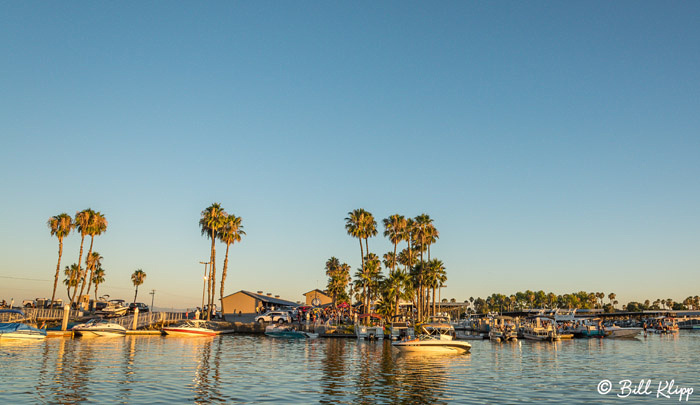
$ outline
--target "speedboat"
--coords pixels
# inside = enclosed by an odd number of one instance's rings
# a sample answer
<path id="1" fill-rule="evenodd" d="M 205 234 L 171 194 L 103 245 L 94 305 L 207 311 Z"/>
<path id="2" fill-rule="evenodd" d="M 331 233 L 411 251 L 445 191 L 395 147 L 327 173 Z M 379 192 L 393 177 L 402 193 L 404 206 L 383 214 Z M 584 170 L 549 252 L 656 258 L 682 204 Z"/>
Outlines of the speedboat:
<path id="1" fill-rule="evenodd" d="M 200 336 L 213 336 L 219 333 L 215 330 L 210 328 L 208 322 L 205 320 L 187 320 L 172 326 L 167 326 L 162 329 L 166 335 L 195 337 Z"/>
<path id="2" fill-rule="evenodd" d="M 517 341 L 517 331 L 512 317 L 504 316 L 497 316 L 493 318 L 488 335 L 489 339 L 494 342 Z"/>
<path id="3" fill-rule="evenodd" d="M 121 325 L 101 319 L 92 319 L 85 323 L 74 326 L 71 330 L 73 331 L 75 335 L 85 337 L 117 337 L 126 335 L 126 329 Z"/>
<path id="4" fill-rule="evenodd" d="M 272 337 L 287 338 L 317 338 L 319 333 L 314 333 L 298 330 L 296 330 L 293 326 L 289 326 L 274 324 L 266 327 L 265 331 L 265 335 Z"/>
<path id="5" fill-rule="evenodd" d="M 659 317 L 649 320 L 650 324 L 649 328 L 647 330 L 651 333 L 664 334 L 679 333 L 679 327 L 676 322 L 675 318 L 667 317 Z"/>
<path id="6" fill-rule="evenodd" d="M 421 326 L 422 333 L 416 338 L 392 342 L 392 346 L 399 350 L 407 352 L 424 352 L 447 353 L 468 353 L 472 346 L 468 342 L 462 341 L 454 340 L 449 328 L 439 329 L 435 327 L 426 330 L 425 324 Z M 452 328 L 452 332 L 455 330 Z"/>
<path id="7" fill-rule="evenodd" d="M 27 339 L 31 340 L 42 339 L 46 337 L 46 329 L 38 329 L 21 321 L 27 320 L 26 316 L 21 310 L 15 309 L 4 309 L 0 311 L 0 317 L 9 322 L 0 322 L 0 339 Z"/>
<path id="8" fill-rule="evenodd" d="M 635 338 L 638 334 L 642 332 L 643 328 L 635 327 L 622 327 L 615 325 L 611 326 L 605 326 L 606 336 L 608 338 Z"/>
<path id="9" fill-rule="evenodd" d="M 108 301 L 104 307 L 98 313 L 106 317 L 117 317 L 122 316 L 126 314 L 129 308 L 129 306 L 125 304 L 125 301 L 120 299 L 114 299 L 109 301 Z"/>

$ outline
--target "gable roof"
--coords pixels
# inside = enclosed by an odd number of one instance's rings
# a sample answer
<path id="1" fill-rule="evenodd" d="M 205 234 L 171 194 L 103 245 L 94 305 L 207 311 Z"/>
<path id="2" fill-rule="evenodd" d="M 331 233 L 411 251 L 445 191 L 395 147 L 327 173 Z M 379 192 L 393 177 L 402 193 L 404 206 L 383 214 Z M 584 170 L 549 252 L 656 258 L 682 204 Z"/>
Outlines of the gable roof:
<path id="1" fill-rule="evenodd" d="M 313 293 L 319 294 L 329 298 L 331 298 L 327 293 L 319 289 L 315 289 L 303 294 L 305 296 L 309 295 Z"/>
<path id="2" fill-rule="evenodd" d="M 237 292 L 224 297 L 225 298 L 229 297 L 236 294 L 241 293 L 245 294 L 251 297 L 267 303 L 278 305 L 298 307 L 298 304 L 294 302 L 285 300 L 271 296 L 268 296 L 263 294 L 259 294 L 243 290 Z"/>

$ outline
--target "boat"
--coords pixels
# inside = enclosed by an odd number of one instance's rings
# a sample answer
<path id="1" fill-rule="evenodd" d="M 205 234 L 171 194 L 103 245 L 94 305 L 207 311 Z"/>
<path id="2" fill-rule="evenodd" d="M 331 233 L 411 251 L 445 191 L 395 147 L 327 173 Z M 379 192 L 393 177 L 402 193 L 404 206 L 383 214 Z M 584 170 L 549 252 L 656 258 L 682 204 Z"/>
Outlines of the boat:
<path id="1" fill-rule="evenodd" d="M 679 329 L 700 330 L 700 319 L 688 319 L 678 323 L 679 327 Z"/>
<path id="2" fill-rule="evenodd" d="M 126 329 L 120 325 L 103 319 L 95 318 L 97 319 L 92 319 L 85 323 L 77 325 L 71 329 L 75 335 L 85 337 L 120 337 L 126 335 Z"/>
<path id="3" fill-rule="evenodd" d="M 202 336 L 213 336 L 219 333 L 215 330 L 210 328 L 208 322 L 205 320 L 186 320 L 174 325 L 165 327 L 161 330 L 168 335 L 175 336 L 187 336 L 191 337 Z"/>
<path id="4" fill-rule="evenodd" d="M 471 346 L 468 342 L 455 340 L 453 338 L 454 329 L 452 326 L 440 328 L 433 326 L 427 329 L 425 323 L 421 327 L 421 333 L 416 338 L 397 341 L 392 343 L 392 347 L 405 352 L 423 352 L 446 353 L 457 353 L 461 354 L 470 352 Z"/>
<path id="5" fill-rule="evenodd" d="M 26 316 L 23 311 L 16 309 L 2 309 L 0 312 L 0 318 L 8 322 L 0 322 L 0 339 L 13 339 L 34 340 L 46 338 L 46 329 L 40 329 L 23 322 L 27 320 Z"/>
<path id="6" fill-rule="evenodd" d="M 391 318 L 390 334 L 391 340 L 401 340 L 406 338 L 411 339 L 415 337 L 415 332 L 413 327 L 409 319 L 402 315 L 397 315 Z"/>
<path id="7" fill-rule="evenodd" d="M 556 329 L 553 325 L 554 321 L 553 319 L 546 320 L 542 320 L 541 317 L 535 317 L 532 322 L 524 324 L 522 328 L 522 334 L 525 339 L 543 341 L 557 341 L 561 339 Z"/>
<path id="8" fill-rule="evenodd" d="M 384 338 L 384 329 L 382 319 L 379 315 L 371 314 L 364 314 L 358 317 L 358 321 L 355 326 L 355 333 L 358 339 L 377 340 Z M 362 325 L 360 321 L 367 320 L 368 325 Z"/>
<path id="9" fill-rule="evenodd" d="M 676 322 L 675 318 L 667 317 L 661 317 L 655 318 L 647 321 L 648 327 L 646 331 L 650 333 L 663 334 L 670 334 L 679 332 L 679 327 Z"/>
<path id="10" fill-rule="evenodd" d="M 118 299 L 113 299 L 108 301 L 104 307 L 96 312 L 99 314 L 107 318 L 112 317 L 119 317 L 124 315 L 128 312 L 129 307 L 124 300 Z"/>
<path id="11" fill-rule="evenodd" d="M 622 327 L 615 325 L 610 326 L 605 326 L 606 338 L 633 338 L 642 332 L 643 328 L 635 327 Z"/>
<path id="12" fill-rule="evenodd" d="M 449 316 L 441 315 L 437 315 L 435 316 L 431 316 L 423 323 L 419 325 L 420 329 L 426 333 L 430 335 L 441 335 L 446 334 L 453 338 L 456 336 L 455 327 L 451 324 Z"/>
<path id="13" fill-rule="evenodd" d="M 517 329 L 512 317 L 506 316 L 495 316 L 490 324 L 490 329 L 488 335 L 489 339 L 494 342 L 517 341 Z"/>
<path id="14" fill-rule="evenodd" d="M 572 325 L 564 329 L 564 333 L 572 333 L 575 337 L 580 338 L 603 338 L 608 334 L 605 329 L 600 320 L 596 318 L 592 320 L 586 319 L 579 319 L 575 321 Z"/>
<path id="15" fill-rule="evenodd" d="M 292 326 L 281 325 L 277 324 L 273 324 L 266 327 L 265 331 L 265 335 L 272 337 L 285 338 L 308 338 L 313 339 L 318 337 L 320 335 L 318 333 L 314 333 L 298 330 L 297 330 Z"/>

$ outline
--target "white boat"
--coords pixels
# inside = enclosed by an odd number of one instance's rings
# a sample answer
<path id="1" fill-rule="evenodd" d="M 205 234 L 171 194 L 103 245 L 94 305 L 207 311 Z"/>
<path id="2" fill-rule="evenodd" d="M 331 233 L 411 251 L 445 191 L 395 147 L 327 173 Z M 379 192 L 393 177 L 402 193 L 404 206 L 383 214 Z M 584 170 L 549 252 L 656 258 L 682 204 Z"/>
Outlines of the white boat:
<path id="1" fill-rule="evenodd" d="M 392 342 L 392 346 L 399 350 L 407 352 L 424 352 L 447 353 L 468 353 L 471 348 L 469 342 L 454 340 L 451 332 L 455 332 L 453 327 L 440 329 L 433 326 L 429 330 L 422 324 L 421 329 L 422 333 L 416 338 Z"/>
<path id="2" fill-rule="evenodd" d="M 452 338 L 456 337 L 455 327 L 451 324 L 449 316 L 430 316 L 427 321 L 419 325 L 421 330 L 422 331 L 430 335 L 448 335 Z"/>
<path id="3" fill-rule="evenodd" d="M 205 336 L 213 336 L 218 334 L 217 331 L 210 328 L 206 320 L 187 320 L 174 325 L 165 327 L 161 330 L 168 335 L 175 336 L 186 336 L 190 337 Z"/>
<path id="4" fill-rule="evenodd" d="M 604 330 L 606 334 L 605 337 L 608 338 L 633 338 L 642 332 L 643 328 L 635 327 L 621 327 L 614 325 L 612 326 L 605 326 Z"/>
<path id="5" fill-rule="evenodd" d="M 517 341 L 517 330 L 512 317 L 504 316 L 495 316 L 492 321 L 488 335 L 489 339 L 494 342 Z"/>
<path id="6" fill-rule="evenodd" d="M 540 317 L 536 317 L 533 322 L 526 324 L 522 327 L 522 334 L 525 339 L 544 341 L 556 341 L 560 340 L 557 330 L 553 325 L 554 321 L 553 319 L 543 321 Z"/>
<path id="7" fill-rule="evenodd" d="M 106 306 L 97 312 L 99 314 L 105 317 L 119 317 L 124 315 L 128 312 L 129 307 L 124 300 L 118 299 L 114 299 L 107 302 Z"/>
<path id="8" fill-rule="evenodd" d="M 663 334 L 670 334 L 679 332 L 679 327 L 676 322 L 675 318 L 667 317 L 661 317 L 655 318 L 647 321 L 648 325 L 647 331 L 650 333 Z"/>
<path id="9" fill-rule="evenodd" d="M 126 329 L 118 324 L 101 319 L 92 319 L 85 323 L 77 325 L 71 329 L 75 335 L 85 337 L 118 337 L 126 335 Z"/>
<path id="10" fill-rule="evenodd" d="M 358 317 L 358 322 L 355 326 L 355 333 L 358 339 L 379 340 L 384 338 L 384 329 L 382 320 L 380 316 L 372 314 L 365 314 Z M 369 325 L 362 325 L 362 321 L 366 321 Z"/>
<path id="11" fill-rule="evenodd" d="M 272 337 L 285 338 L 308 338 L 313 339 L 318 337 L 318 333 L 314 333 L 298 330 L 297 330 L 292 326 L 287 326 L 278 324 L 274 324 L 266 327 L 265 331 L 265 335 Z"/>
<path id="12" fill-rule="evenodd" d="M 391 321 L 390 332 L 390 336 L 392 340 L 401 340 L 406 338 L 411 339 L 415 338 L 415 333 L 414 328 L 410 321 L 404 316 L 399 315 L 392 317 Z"/>
<path id="13" fill-rule="evenodd" d="M 0 322 L 0 339 L 11 339 L 34 340 L 42 339 L 46 338 L 46 329 L 38 329 L 32 326 L 22 322 L 28 320 L 23 312 L 17 309 L 2 309 L 0 312 L 0 317 L 8 322 Z"/>

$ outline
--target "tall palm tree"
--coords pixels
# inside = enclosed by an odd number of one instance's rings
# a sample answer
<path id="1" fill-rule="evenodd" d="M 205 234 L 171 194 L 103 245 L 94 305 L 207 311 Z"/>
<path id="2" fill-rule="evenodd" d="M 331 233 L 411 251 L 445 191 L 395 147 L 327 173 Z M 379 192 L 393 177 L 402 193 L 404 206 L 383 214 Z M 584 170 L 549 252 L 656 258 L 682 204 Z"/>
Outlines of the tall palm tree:
<path id="1" fill-rule="evenodd" d="M 97 301 L 98 297 L 98 288 L 99 284 L 102 284 L 105 280 L 105 271 L 101 266 L 96 268 L 93 274 L 91 282 L 95 285 L 95 301 Z"/>
<path id="2" fill-rule="evenodd" d="M 395 214 L 383 220 L 384 227 L 385 229 L 383 234 L 394 244 L 393 259 L 391 268 L 392 272 L 395 270 L 395 265 L 397 261 L 397 245 L 403 240 L 405 231 L 407 224 L 406 220 L 403 215 Z"/>
<path id="3" fill-rule="evenodd" d="M 369 254 L 368 242 L 368 238 L 376 236 L 378 232 L 376 227 L 377 223 L 373 216 L 370 212 L 365 212 L 364 219 L 363 228 L 363 232 L 365 240 L 366 254 Z"/>
<path id="4" fill-rule="evenodd" d="M 81 280 L 80 278 L 81 274 L 78 264 L 74 263 L 69 266 L 65 266 L 64 273 L 66 277 L 63 282 L 65 286 L 66 284 L 68 297 L 72 305 L 76 289 L 75 288 Z M 71 296 L 71 288 L 74 288 L 73 296 Z"/>
<path id="5" fill-rule="evenodd" d="M 428 236 L 428 227 L 432 224 L 432 219 L 426 214 L 424 213 L 419 215 L 415 219 L 415 235 L 419 243 L 420 249 L 421 273 L 418 274 L 419 304 L 418 313 L 421 320 L 423 319 L 426 311 L 422 304 L 425 297 L 424 284 L 424 278 L 422 270 L 426 269 L 424 265 L 423 253 L 426 245 L 426 239 Z"/>
<path id="6" fill-rule="evenodd" d="M 134 272 L 131 276 L 131 278 L 132 282 L 135 287 L 135 294 L 133 302 L 135 303 L 136 301 L 138 291 L 138 287 L 143 284 L 146 278 L 146 274 L 142 269 L 138 269 L 134 271 Z"/>
<path id="7" fill-rule="evenodd" d="M 90 254 L 86 257 L 86 268 L 90 270 L 90 274 L 88 282 L 88 287 L 86 293 L 89 296 L 90 291 L 93 281 L 95 269 L 101 267 L 101 262 L 103 258 L 99 253 L 95 251 Z"/>
<path id="8" fill-rule="evenodd" d="M 241 217 L 237 217 L 233 214 L 229 214 L 224 219 L 222 228 L 218 236 L 221 241 L 226 244 L 226 251 L 224 264 L 221 277 L 220 297 L 221 305 L 221 312 L 224 313 L 223 302 L 224 286 L 227 274 L 229 249 L 232 244 L 241 241 L 241 236 L 246 234 L 241 223 L 242 219 Z"/>
<path id="9" fill-rule="evenodd" d="M 345 228 L 348 234 L 352 237 L 358 238 L 360 244 L 361 252 L 361 269 L 364 269 L 364 259 L 365 255 L 362 243 L 365 233 L 365 215 L 367 212 L 363 209 L 356 209 L 348 213 L 348 217 L 345 218 L 346 223 Z"/>
<path id="10" fill-rule="evenodd" d="M 207 320 L 211 319 L 211 313 L 213 302 L 215 279 L 215 258 L 216 254 L 215 249 L 215 244 L 219 230 L 222 228 L 224 221 L 227 215 L 219 203 L 213 203 L 203 211 L 201 213 L 199 224 L 201 228 L 201 233 L 211 239 L 210 273 L 207 289 L 209 293 L 208 296 L 208 303 Z"/>
<path id="11" fill-rule="evenodd" d="M 399 303 L 401 299 L 406 299 L 410 298 L 409 294 L 411 294 L 411 283 L 409 275 L 407 273 L 400 271 L 394 270 L 390 272 L 389 277 L 384 280 L 383 287 L 383 300 L 393 303 L 393 315 L 398 315 Z"/>
<path id="12" fill-rule="evenodd" d="M 436 243 L 437 239 L 439 239 L 439 233 L 433 223 L 430 223 L 426 229 L 426 238 L 427 258 L 429 262 L 431 259 L 430 248 L 432 244 Z"/>
<path id="13" fill-rule="evenodd" d="M 94 237 L 100 235 L 106 231 L 108 223 L 104 215 L 99 212 L 91 212 L 87 229 L 87 234 L 91 237 L 90 245 L 87 258 L 91 256 L 93 249 Z M 91 280 L 91 276 L 89 279 L 87 276 L 88 267 L 87 266 L 83 275 L 83 280 L 81 288 L 80 295 L 78 295 L 78 299 L 82 297 L 86 283 L 90 284 Z M 89 295 L 89 289 L 87 294 Z"/>
<path id="14" fill-rule="evenodd" d="M 81 241 L 79 254 L 79 258 L 77 263 L 78 269 L 78 273 L 74 276 L 82 278 L 82 271 L 81 267 L 83 250 L 84 240 L 86 235 L 88 235 L 90 227 L 91 218 L 95 212 L 89 208 L 82 211 L 76 213 L 74 222 L 77 229 L 81 236 Z M 79 284 L 74 283 L 71 281 L 69 288 L 72 286 L 76 289 L 71 300 L 71 307 L 76 297 L 77 287 Z"/>
<path id="15" fill-rule="evenodd" d="M 53 290 L 51 300 L 51 305 L 53 305 L 59 277 L 63 246 L 63 238 L 69 235 L 74 226 L 72 219 L 67 213 L 62 213 L 50 218 L 47 222 L 47 224 L 50 229 L 51 236 L 56 236 L 59 241 L 58 260 L 55 275 Z"/>

